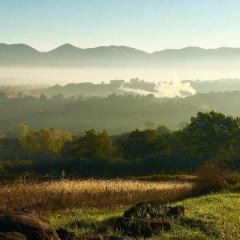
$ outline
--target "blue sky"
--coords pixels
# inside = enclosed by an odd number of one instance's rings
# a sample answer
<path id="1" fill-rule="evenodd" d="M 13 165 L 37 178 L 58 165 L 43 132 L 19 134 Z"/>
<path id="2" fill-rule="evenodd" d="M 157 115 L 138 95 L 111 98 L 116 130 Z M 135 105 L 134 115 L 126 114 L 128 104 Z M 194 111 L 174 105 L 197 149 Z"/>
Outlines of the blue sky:
<path id="1" fill-rule="evenodd" d="M 40 50 L 48 50 L 65 43 L 71 43 L 82 48 L 104 45 L 125 45 L 141 49 L 149 52 L 169 48 L 180 48 L 188 46 L 198 46 L 206 48 L 214 48 L 223 46 L 240 47 L 240 0 L 0 0 L 0 42 L 11 43 L 27 43 Z"/>

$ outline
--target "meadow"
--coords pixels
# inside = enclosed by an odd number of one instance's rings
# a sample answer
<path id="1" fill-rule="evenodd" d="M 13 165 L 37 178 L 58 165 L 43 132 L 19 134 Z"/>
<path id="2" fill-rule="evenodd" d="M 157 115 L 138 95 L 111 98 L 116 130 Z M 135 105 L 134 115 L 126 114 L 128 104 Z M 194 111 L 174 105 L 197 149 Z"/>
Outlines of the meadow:
<path id="1" fill-rule="evenodd" d="M 193 184 L 190 182 L 165 181 L 157 182 L 134 180 L 123 180 L 119 179 L 113 180 L 99 180 L 90 179 L 86 180 L 63 180 L 39 182 L 17 182 L 1 185 L 0 200 L 2 209 L 18 209 L 41 211 L 50 210 L 67 209 L 79 207 L 105 207 L 112 208 L 118 206 L 128 206 L 146 200 L 157 201 L 164 203 L 185 197 L 189 195 L 193 192 Z"/>
<path id="2" fill-rule="evenodd" d="M 238 189 L 224 190 L 217 193 L 210 193 L 203 195 L 199 195 L 198 183 L 198 178 L 194 176 L 182 175 L 156 175 L 152 176 L 128 179 L 100 180 L 95 179 L 69 180 L 65 179 L 40 182 L 41 181 L 17 181 L 10 183 L 1 185 L 0 190 L 0 194 L 1 210 L 11 209 L 30 212 L 36 212 L 48 219 L 52 226 L 57 229 L 62 228 L 74 234 L 76 238 L 72 239 L 93 240 L 107 239 L 108 236 L 123 237 L 130 240 L 135 238 L 127 236 L 111 227 L 111 221 L 121 216 L 129 208 L 137 203 L 141 202 L 151 201 L 170 206 L 182 205 L 185 209 L 185 214 L 184 218 L 172 220 L 171 224 L 172 228 L 167 232 L 162 232 L 147 239 L 150 240 L 177 240 L 175 239 L 184 240 L 218 240 L 216 239 L 236 240 L 240 239 L 240 194 Z"/>
<path id="3" fill-rule="evenodd" d="M 184 206 L 186 210 L 186 214 L 183 219 L 174 221 L 171 231 L 167 232 L 163 232 L 149 239 L 152 240 L 218 240 L 236 240 L 240 239 L 240 192 L 223 192 L 221 193 L 216 193 L 203 196 L 190 198 L 169 204 L 172 205 L 180 205 Z M 108 220 L 120 216 L 127 208 L 127 206 L 121 206 L 112 209 L 106 208 L 78 208 L 70 210 L 62 210 L 49 214 L 49 220 L 56 228 L 63 227 L 75 233 L 81 237 L 78 239 L 104 239 L 104 236 L 122 236 L 122 232 L 117 232 L 108 227 Z M 131 239 L 130 237 L 125 239 Z"/>

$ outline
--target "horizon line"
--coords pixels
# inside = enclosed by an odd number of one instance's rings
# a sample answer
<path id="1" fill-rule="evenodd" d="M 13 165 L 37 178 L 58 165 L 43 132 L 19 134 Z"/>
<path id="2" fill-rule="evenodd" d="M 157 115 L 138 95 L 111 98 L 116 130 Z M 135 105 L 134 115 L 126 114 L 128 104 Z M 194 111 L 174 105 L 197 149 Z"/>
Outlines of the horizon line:
<path id="1" fill-rule="evenodd" d="M 41 53 L 47 53 L 55 50 L 61 47 L 67 46 L 83 50 L 86 50 L 99 48 L 118 47 L 127 48 L 137 50 L 147 54 L 152 54 L 158 52 L 162 52 L 168 50 L 176 50 L 193 49 L 210 50 L 229 49 L 240 49 L 240 47 L 233 47 L 225 46 L 213 48 L 207 48 L 196 46 L 187 46 L 180 48 L 166 48 L 161 50 L 149 51 L 142 50 L 137 48 L 125 45 L 113 45 L 115 44 L 107 45 L 101 45 L 93 47 L 82 48 L 73 44 L 69 43 L 66 43 L 59 45 L 56 47 L 44 51 L 34 47 L 30 44 L 20 42 L 14 43 L 10 43 L 0 42 L 0 45 L 4 45 L 11 46 L 21 45 L 29 47 Z"/>

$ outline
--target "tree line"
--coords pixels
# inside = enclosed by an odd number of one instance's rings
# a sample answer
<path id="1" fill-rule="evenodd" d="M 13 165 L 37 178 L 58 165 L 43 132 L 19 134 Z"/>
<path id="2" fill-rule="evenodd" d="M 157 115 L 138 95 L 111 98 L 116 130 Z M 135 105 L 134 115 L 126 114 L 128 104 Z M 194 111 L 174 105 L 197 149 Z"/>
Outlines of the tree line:
<path id="1" fill-rule="evenodd" d="M 193 171 L 207 161 L 214 161 L 231 168 L 240 169 L 240 118 L 226 115 L 212 111 L 207 113 L 199 112 L 196 116 L 191 118 L 189 123 L 184 126 L 181 130 L 172 131 L 165 127 L 149 127 L 143 130 L 136 129 L 127 133 L 116 135 L 110 135 L 106 130 L 98 131 L 91 129 L 80 135 L 75 135 L 62 129 L 53 128 L 35 129 L 30 128 L 25 124 L 18 124 L 16 137 L 7 137 L 3 134 L 0 134 L 0 174 L 2 178 L 14 176 L 44 177 L 59 177 L 63 171 L 68 177 L 116 177 L 133 176 L 155 174 L 163 172 L 189 172 Z"/>

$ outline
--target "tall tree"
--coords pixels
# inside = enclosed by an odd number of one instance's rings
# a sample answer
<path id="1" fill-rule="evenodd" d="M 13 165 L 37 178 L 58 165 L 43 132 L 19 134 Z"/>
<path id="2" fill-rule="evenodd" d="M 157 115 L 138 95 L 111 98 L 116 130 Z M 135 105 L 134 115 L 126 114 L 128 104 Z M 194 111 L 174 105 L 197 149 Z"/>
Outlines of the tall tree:
<path id="1" fill-rule="evenodd" d="M 45 128 L 47 129 L 42 129 L 38 130 L 30 129 L 26 135 L 21 139 L 21 141 L 25 149 L 34 152 L 49 152 L 47 151 L 58 153 L 62 148 L 64 144 L 72 139 L 72 134 L 68 132 L 61 129 L 53 128 Z"/>
<path id="2" fill-rule="evenodd" d="M 98 133 L 93 129 L 86 131 L 84 135 L 77 138 L 71 143 L 67 144 L 64 150 L 64 154 L 66 154 L 74 158 L 100 158 L 107 157 L 111 155 L 113 151 L 112 140 L 111 138 L 105 130 L 99 133 Z"/>
<path id="3" fill-rule="evenodd" d="M 170 147 L 164 139 L 160 135 L 159 136 L 155 130 L 147 129 L 143 131 L 136 129 L 137 130 L 131 132 L 127 135 L 123 136 L 123 138 L 119 138 L 118 143 L 119 146 L 124 157 L 129 158 L 142 158 L 153 155 L 162 155 L 166 154 L 170 151 Z"/>
<path id="4" fill-rule="evenodd" d="M 182 144 L 186 150 L 197 158 L 204 160 L 208 160 L 221 159 L 229 160 L 233 156 L 240 153 L 240 119 L 230 116 L 226 116 L 223 114 L 212 111 L 208 113 L 199 112 L 196 117 L 192 117 L 190 122 L 183 130 L 179 132 L 179 138 Z"/>

